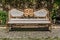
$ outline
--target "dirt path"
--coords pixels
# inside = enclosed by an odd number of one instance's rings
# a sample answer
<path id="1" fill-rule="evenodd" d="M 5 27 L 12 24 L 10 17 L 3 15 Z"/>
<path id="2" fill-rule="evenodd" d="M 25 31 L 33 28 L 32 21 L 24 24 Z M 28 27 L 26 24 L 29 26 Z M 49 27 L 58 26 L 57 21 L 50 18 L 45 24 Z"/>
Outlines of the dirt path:
<path id="1" fill-rule="evenodd" d="M 0 28 L 0 38 L 37 38 L 46 37 L 44 38 L 49 37 L 60 37 L 60 28 L 52 29 L 52 31 L 51 32 L 47 31 L 18 31 L 8 32 L 7 34 L 6 29 L 4 29 Z M 57 27 L 57 26 L 56 25 L 56 27 Z M 58 25 L 58 27 L 59 27 L 59 26 Z"/>

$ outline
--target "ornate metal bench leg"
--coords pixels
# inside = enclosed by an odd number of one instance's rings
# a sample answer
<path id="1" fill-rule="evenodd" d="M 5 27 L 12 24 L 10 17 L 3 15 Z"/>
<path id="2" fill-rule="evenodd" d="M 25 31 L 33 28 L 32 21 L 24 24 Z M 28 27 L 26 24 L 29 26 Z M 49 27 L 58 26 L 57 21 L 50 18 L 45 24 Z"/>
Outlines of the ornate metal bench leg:
<path id="1" fill-rule="evenodd" d="M 8 33 L 11 29 L 11 24 L 7 25 L 7 31 Z"/>
<path id="2" fill-rule="evenodd" d="M 51 33 L 52 28 L 51 24 L 50 26 L 49 24 L 49 30 Z"/>

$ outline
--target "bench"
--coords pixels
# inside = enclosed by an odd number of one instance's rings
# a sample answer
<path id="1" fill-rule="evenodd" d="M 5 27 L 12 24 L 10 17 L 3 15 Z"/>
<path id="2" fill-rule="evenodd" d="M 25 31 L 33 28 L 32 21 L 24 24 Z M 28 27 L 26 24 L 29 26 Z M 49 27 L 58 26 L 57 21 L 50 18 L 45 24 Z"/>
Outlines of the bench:
<path id="1" fill-rule="evenodd" d="M 9 12 L 9 20 L 8 20 L 8 23 L 6 24 L 11 25 L 9 27 L 14 27 L 14 26 L 12 26 L 12 25 L 15 25 L 15 26 L 17 27 L 19 26 L 21 28 L 23 27 L 23 28 L 30 28 L 30 27 L 33 28 L 33 27 L 31 27 L 31 26 L 33 26 L 33 25 L 36 26 L 36 27 L 34 27 L 35 28 L 37 27 L 38 28 L 38 26 L 41 26 L 41 27 L 44 26 L 45 27 L 46 26 L 46 27 L 50 27 L 51 26 L 51 21 L 50 18 L 49 18 L 50 16 L 49 16 L 49 11 L 45 9 L 41 9 L 38 11 L 34 12 L 33 9 L 25 9 L 24 12 L 21 12 L 21 11 L 17 10 L 17 12 L 16 12 L 16 9 L 14 9 L 13 11 L 12 10 Z M 33 16 L 38 18 L 30 18 L 28 16 L 33 17 Z M 24 17 L 24 18 L 18 18 L 18 17 Z M 13 17 L 16 17 L 16 18 L 13 18 Z M 25 17 L 27 17 L 26 19 Z M 25 27 L 26 25 L 27 27 Z M 13 16 L 11 17 L 11 16 Z M 17 16 L 19 16 L 17 17 Z M 24 17 L 24 16 L 26 16 Z M 31 12 L 30 12 L 31 11 Z M 17 25 L 17 26 L 16 26 Z M 31 25 L 31 26 L 30 26 Z M 24 27 L 23 27 L 24 26 Z"/>

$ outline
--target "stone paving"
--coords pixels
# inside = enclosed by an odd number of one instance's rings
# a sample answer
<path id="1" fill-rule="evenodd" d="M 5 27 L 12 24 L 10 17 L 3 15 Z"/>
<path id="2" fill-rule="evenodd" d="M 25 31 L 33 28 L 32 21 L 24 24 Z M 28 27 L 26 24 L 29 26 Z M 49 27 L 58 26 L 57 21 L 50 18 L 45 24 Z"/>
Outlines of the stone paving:
<path id="1" fill-rule="evenodd" d="M 60 28 L 54 28 L 50 31 L 52 32 L 46 31 L 14 31 L 6 32 L 6 29 L 0 28 L 0 38 L 37 38 L 46 37 L 44 38 L 49 37 L 60 37 Z M 60 26 L 54 26 L 56 27 L 60 27 Z"/>

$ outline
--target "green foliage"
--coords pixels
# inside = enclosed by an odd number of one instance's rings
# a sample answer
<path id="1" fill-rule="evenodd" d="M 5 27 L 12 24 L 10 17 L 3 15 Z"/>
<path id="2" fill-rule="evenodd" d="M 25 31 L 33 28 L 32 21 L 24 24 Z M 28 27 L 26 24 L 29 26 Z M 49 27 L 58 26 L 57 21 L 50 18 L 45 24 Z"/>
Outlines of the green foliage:
<path id="1" fill-rule="evenodd" d="M 59 6 L 60 4 L 60 0 L 54 0 L 56 4 L 57 3 Z"/>
<path id="2" fill-rule="evenodd" d="M 0 20 L 2 20 L 2 24 L 6 24 L 7 16 L 7 12 L 3 11 L 0 11 Z"/>
<path id="3" fill-rule="evenodd" d="M 53 8 L 55 10 L 59 9 L 59 5 L 56 3 L 54 3 Z"/>
<path id="4" fill-rule="evenodd" d="M 56 19 L 56 15 L 57 11 L 59 8 L 58 2 L 57 4 L 56 1 L 53 5 L 51 17 L 52 19 Z"/>
<path id="5" fill-rule="evenodd" d="M 52 10 L 51 15 L 52 20 L 56 18 L 56 11 L 54 10 Z"/>

